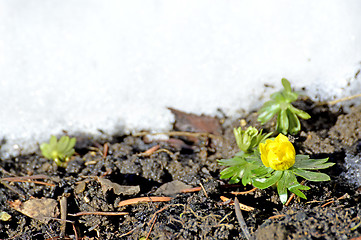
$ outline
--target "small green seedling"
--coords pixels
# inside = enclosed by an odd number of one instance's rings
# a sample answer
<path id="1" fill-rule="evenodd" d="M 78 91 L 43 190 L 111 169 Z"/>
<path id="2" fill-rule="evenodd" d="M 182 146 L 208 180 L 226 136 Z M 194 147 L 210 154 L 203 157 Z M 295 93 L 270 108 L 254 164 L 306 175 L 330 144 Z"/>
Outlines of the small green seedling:
<path id="1" fill-rule="evenodd" d="M 288 133 L 293 134 L 297 134 L 301 130 L 301 126 L 298 117 L 305 119 L 309 119 L 311 116 L 307 113 L 299 109 L 295 108 L 292 104 L 292 102 L 296 101 L 298 97 L 298 93 L 292 91 L 290 83 L 287 79 L 283 78 L 282 83 L 284 89 L 271 95 L 271 100 L 266 102 L 259 111 L 258 121 L 264 124 L 270 120 L 273 116 L 277 114 L 277 123 L 276 128 L 279 133 L 287 134 Z"/>
<path id="2" fill-rule="evenodd" d="M 57 139 L 53 134 L 50 139 L 49 143 L 41 143 L 40 148 L 42 153 L 45 158 L 54 160 L 56 164 L 60 167 L 66 167 L 68 162 L 71 157 L 75 152 L 74 147 L 76 143 L 76 138 L 70 138 L 67 136 L 62 136 L 58 142 Z"/>

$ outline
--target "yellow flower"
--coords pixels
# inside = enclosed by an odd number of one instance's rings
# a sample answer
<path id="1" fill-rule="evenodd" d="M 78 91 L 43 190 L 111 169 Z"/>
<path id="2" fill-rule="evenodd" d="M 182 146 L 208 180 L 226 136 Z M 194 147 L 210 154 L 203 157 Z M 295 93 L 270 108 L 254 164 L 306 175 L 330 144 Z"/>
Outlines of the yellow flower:
<path id="1" fill-rule="evenodd" d="M 286 170 L 293 166 L 295 162 L 295 150 L 293 144 L 289 141 L 287 137 L 280 133 L 274 140 L 267 139 L 265 143 L 260 143 L 259 147 L 261 154 L 261 159 L 264 165 L 271 168 L 275 170 Z"/>

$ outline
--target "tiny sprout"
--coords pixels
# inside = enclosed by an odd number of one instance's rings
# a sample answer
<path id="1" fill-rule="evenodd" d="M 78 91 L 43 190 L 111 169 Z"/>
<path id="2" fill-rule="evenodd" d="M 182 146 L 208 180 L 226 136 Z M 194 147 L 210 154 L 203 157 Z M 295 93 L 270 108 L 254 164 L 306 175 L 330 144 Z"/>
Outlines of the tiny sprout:
<path id="1" fill-rule="evenodd" d="M 75 152 L 74 147 L 76 142 L 76 138 L 70 138 L 67 136 L 62 136 L 58 142 L 57 139 L 53 134 L 50 139 L 49 143 L 41 143 L 40 148 L 42 153 L 45 158 L 54 160 L 56 164 L 60 167 L 66 167 L 68 162 L 70 158 Z"/>
<path id="2" fill-rule="evenodd" d="M 259 111 L 258 121 L 264 124 L 270 120 L 273 116 L 277 114 L 277 123 L 276 128 L 279 133 L 288 134 L 286 133 L 297 134 L 301 130 L 301 126 L 298 117 L 305 119 L 309 119 L 311 116 L 307 113 L 301 110 L 294 107 L 291 103 L 297 100 L 298 94 L 292 91 L 290 83 L 287 79 L 283 78 L 282 83 L 284 89 L 271 95 L 271 100 L 266 102 Z"/>

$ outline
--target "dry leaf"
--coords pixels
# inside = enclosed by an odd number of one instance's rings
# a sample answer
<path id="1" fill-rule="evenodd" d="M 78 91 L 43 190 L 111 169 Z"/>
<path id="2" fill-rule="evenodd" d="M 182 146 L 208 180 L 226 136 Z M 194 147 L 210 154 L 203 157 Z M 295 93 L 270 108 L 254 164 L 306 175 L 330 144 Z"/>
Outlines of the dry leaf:
<path id="1" fill-rule="evenodd" d="M 59 211 L 56 200 L 48 198 L 42 198 L 40 199 L 34 198 L 31 199 L 22 203 L 20 200 L 15 200 L 14 202 L 10 202 L 10 206 L 16 210 L 27 216 L 41 221 L 45 223 L 47 223 L 50 219 L 51 218 L 55 218 L 59 215 Z"/>
<path id="2" fill-rule="evenodd" d="M 182 192 L 183 190 L 192 188 L 192 186 L 186 184 L 178 180 L 174 180 L 174 181 L 169 182 L 162 185 L 155 191 L 155 194 L 159 194 L 170 195 Z"/>
<path id="3" fill-rule="evenodd" d="M 113 189 L 113 192 L 117 195 L 123 194 L 124 195 L 134 195 L 140 192 L 140 187 L 138 186 L 134 186 L 120 185 L 111 181 L 107 179 L 102 178 L 98 178 L 98 180 L 100 183 L 102 187 L 102 190 L 104 194 L 109 190 Z"/>
<path id="4" fill-rule="evenodd" d="M 175 116 L 176 121 L 175 122 L 175 129 L 180 131 L 191 132 L 202 132 L 211 133 L 217 135 L 221 135 L 222 131 L 222 128 L 220 123 L 218 119 L 214 117 L 202 115 L 201 116 L 193 114 L 186 113 L 172 108 L 168 108 Z"/>

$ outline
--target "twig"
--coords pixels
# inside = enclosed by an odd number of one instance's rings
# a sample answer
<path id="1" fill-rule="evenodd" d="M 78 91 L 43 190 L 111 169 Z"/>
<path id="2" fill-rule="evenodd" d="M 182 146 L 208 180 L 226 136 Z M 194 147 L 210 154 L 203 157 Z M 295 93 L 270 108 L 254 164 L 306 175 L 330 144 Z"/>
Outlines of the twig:
<path id="1" fill-rule="evenodd" d="M 293 192 L 290 197 L 285 204 L 285 206 L 288 206 L 292 200 L 295 196 L 295 195 Z M 303 180 L 303 182 L 302 180 L 300 184 L 303 185 L 304 185 L 304 184 L 306 180 Z"/>
<path id="2" fill-rule="evenodd" d="M 21 177 L 15 176 L 17 177 L 11 177 L 1 178 L 0 181 L 4 181 L 2 180 L 13 182 L 25 182 L 44 185 L 55 187 L 55 184 L 43 182 L 41 181 L 34 181 L 32 180 L 39 179 L 49 179 L 51 178 L 45 175 L 34 175 L 32 176 L 27 176 Z"/>
<path id="3" fill-rule="evenodd" d="M 353 231 L 357 229 L 357 228 L 361 226 L 361 221 L 353 227 L 352 226 L 351 231 Z M 361 218 L 357 217 L 355 218 L 359 220 Z"/>
<path id="4" fill-rule="evenodd" d="M 348 197 L 349 196 L 347 193 L 345 194 L 344 195 L 340 197 L 335 200 L 331 199 L 326 203 L 320 206 L 323 207 L 324 207 L 335 202 L 335 201 L 344 199 Z"/>
<path id="5" fill-rule="evenodd" d="M 50 177 L 46 175 L 34 175 L 30 176 L 25 176 L 21 177 L 19 176 L 11 177 L 1 178 L 0 180 L 12 181 L 17 180 L 24 180 L 41 179 L 50 179 Z"/>
<path id="6" fill-rule="evenodd" d="M 237 195 L 241 195 L 250 193 L 255 191 L 256 189 L 257 191 L 257 188 L 253 188 L 253 189 L 246 191 L 242 192 L 238 192 L 232 191 L 231 194 Z"/>
<path id="7" fill-rule="evenodd" d="M 170 197 L 138 197 L 140 198 L 135 198 L 129 199 L 119 202 L 118 207 L 120 207 L 135 204 L 145 202 L 160 202 L 169 201 L 173 199 Z"/>
<path id="8" fill-rule="evenodd" d="M 202 189 L 203 190 L 206 197 L 208 198 L 208 195 L 202 183 L 200 183 L 200 185 Z"/>
<path id="9" fill-rule="evenodd" d="M 72 225 L 75 237 L 75 240 L 78 240 L 79 239 L 78 236 L 75 225 L 73 222 Z"/>
<path id="10" fill-rule="evenodd" d="M 238 204 L 240 208 L 241 209 L 245 211 L 253 211 L 254 209 L 254 208 L 241 203 L 240 204 L 238 200 Z M 222 196 L 220 196 L 220 197 L 223 202 L 227 202 L 232 205 L 236 204 L 234 203 L 236 202 L 234 202 L 230 199 L 226 197 Z"/>
<path id="11" fill-rule="evenodd" d="M 4 182 L 0 180 L 1 185 L 2 184 L 9 189 L 17 194 L 23 199 L 25 199 L 25 195 L 24 195 L 18 190 L 14 188 L 7 183 Z"/>
<path id="12" fill-rule="evenodd" d="M 229 213 L 223 217 L 217 225 L 219 225 L 231 214 L 233 213 L 231 212 Z"/>
<path id="13" fill-rule="evenodd" d="M 154 213 L 153 216 L 148 223 L 149 226 L 152 221 L 151 229 L 150 227 L 150 229 L 147 235 L 146 240 L 148 239 L 153 228 L 157 218 L 157 214 L 158 214 L 166 209 L 172 205 L 168 205 L 164 207 Z"/>
<path id="14" fill-rule="evenodd" d="M 5 180 L 7 181 L 16 182 L 31 183 L 42 185 L 44 185 L 53 187 L 57 186 L 55 184 L 43 182 L 41 181 L 33 181 L 29 179 L 30 180 Z"/>
<path id="15" fill-rule="evenodd" d="M 164 152 L 167 153 L 172 159 L 174 157 L 174 153 L 164 148 L 160 149 L 159 149 L 154 152 L 154 154 L 157 153 Z"/>
<path id="16" fill-rule="evenodd" d="M 137 227 L 125 233 L 118 237 L 121 238 L 130 234 L 136 230 L 137 228 Z"/>
<path id="17" fill-rule="evenodd" d="M 323 207 L 324 207 L 331 204 L 335 202 L 336 201 L 332 200 L 320 206 Z"/>
<path id="18" fill-rule="evenodd" d="M 203 188 L 199 187 L 193 187 L 195 188 L 184 189 L 180 192 L 182 193 L 186 193 L 197 192 L 201 190 Z"/>
<path id="19" fill-rule="evenodd" d="M 150 229 L 147 235 L 145 240 L 148 240 L 152 230 L 155 224 L 157 216 L 155 216 L 154 220 L 151 227 L 150 228 Z"/>
<path id="20" fill-rule="evenodd" d="M 153 221 L 157 214 L 163 211 L 172 205 L 168 205 L 164 207 L 154 213 L 153 216 L 148 223 L 149 226 L 152 221 Z"/>
<path id="21" fill-rule="evenodd" d="M 287 215 L 281 214 L 278 215 L 275 215 L 268 218 L 269 219 L 274 219 L 284 217 Z"/>
<path id="22" fill-rule="evenodd" d="M 355 98 L 361 97 L 361 93 L 359 94 L 357 94 L 355 95 L 342 98 L 331 101 L 326 102 L 326 104 L 331 105 L 333 105 L 343 101 L 346 101 L 351 100 Z"/>
<path id="23" fill-rule="evenodd" d="M 63 238 L 65 236 L 66 228 L 67 210 L 67 198 L 64 194 L 62 197 L 61 195 L 60 201 L 59 199 L 60 205 L 61 218 L 63 221 L 61 222 L 60 231 L 60 236 Z"/>
<path id="24" fill-rule="evenodd" d="M 154 146 L 142 153 L 138 154 L 138 156 L 143 156 L 148 157 L 150 156 L 161 147 L 158 145 L 156 145 Z"/>
<path id="25" fill-rule="evenodd" d="M 78 216 L 91 215 L 97 215 L 114 216 L 123 215 L 127 215 L 130 213 L 126 212 L 78 212 L 80 213 L 76 213 L 74 214 L 68 213 L 69 216 L 76 216 L 74 217 Z"/>
<path id="26" fill-rule="evenodd" d="M 295 196 L 295 195 L 293 192 L 285 204 L 285 206 L 288 206 L 292 200 Z"/>
<path id="27" fill-rule="evenodd" d="M 175 131 L 171 131 L 173 132 L 154 133 L 145 132 L 133 133 L 132 136 L 136 137 L 150 135 L 162 135 L 175 136 L 179 136 L 196 137 L 200 137 L 205 136 L 210 138 L 219 139 L 222 137 L 209 133 L 203 132 L 199 133 L 193 132 Z"/>
<path id="28" fill-rule="evenodd" d="M 238 220 L 240 224 L 240 225 L 245 237 L 249 240 L 251 236 L 248 229 L 243 217 L 239 204 L 237 197 L 236 196 L 234 201 L 235 205 L 235 212 Z"/>
<path id="29" fill-rule="evenodd" d="M 109 147 L 108 143 L 104 143 L 103 152 L 103 158 L 106 158 L 108 153 Z"/>

